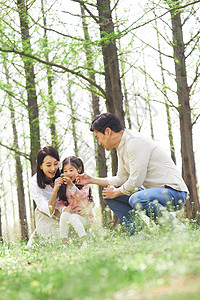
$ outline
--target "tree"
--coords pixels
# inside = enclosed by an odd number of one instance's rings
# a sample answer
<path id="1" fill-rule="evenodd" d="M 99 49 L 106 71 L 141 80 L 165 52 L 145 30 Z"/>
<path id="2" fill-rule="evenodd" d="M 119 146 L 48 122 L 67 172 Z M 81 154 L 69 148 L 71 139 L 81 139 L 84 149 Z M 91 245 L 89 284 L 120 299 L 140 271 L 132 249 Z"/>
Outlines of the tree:
<path id="1" fill-rule="evenodd" d="M 35 172 L 36 166 L 36 160 L 37 152 L 40 148 L 40 140 L 39 117 L 39 113 L 38 109 L 36 89 L 35 80 L 34 66 L 32 61 L 23 55 L 24 70 L 26 81 L 26 86 L 28 106 L 29 123 L 30 129 L 30 135 L 31 151 L 30 156 L 31 162 L 32 174 L 36 173 Z M 22 42 L 22 46 L 23 52 L 31 54 L 32 50 L 30 40 L 28 20 L 28 16 L 27 14 L 28 8 L 24 0 L 17 0 L 17 4 L 20 21 L 20 25 Z"/>
<path id="2" fill-rule="evenodd" d="M 180 131 L 181 129 L 181 144 L 182 166 L 182 174 L 190 193 L 190 197 L 186 204 L 186 210 L 187 216 L 193 219 L 197 219 L 200 223 L 200 219 L 197 214 L 200 210 L 197 188 L 197 183 L 195 163 L 194 153 L 193 149 L 192 130 L 191 112 L 190 103 L 190 89 L 188 85 L 187 79 L 186 62 L 185 51 L 185 47 L 183 39 L 183 25 L 181 19 L 181 10 L 179 10 L 179 2 L 174 0 L 169 5 L 173 4 L 175 9 L 171 13 L 172 30 L 173 40 L 174 59 L 175 69 L 177 88 L 177 92 L 179 103 Z"/>
<path id="3" fill-rule="evenodd" d="M 17 193 L 18 197 L 19 217 L 20 221 L 21 237 L 21 239 L 28 240 L 28 225 L 26 213 L 25 196 L 24 191 L 23 176 L 22 165 L 20 157 L 20 155 L 16 153 L 14 153 L 15 162 L 16 176 Z M 18 135 L 16 126 L 15 121 L 15 115 L 14 108 L 11 96 L 9 96 L 9 106 L 11 117 L 12 126 L 13 134 L 13 146 L 19 149 L 18 139 Z M 5 57 L 4 59 L 4 65 L 7 82 L 8 87 L 9 85 L 9 73 L 7 67 Z"/>
<path id="4" fill-rule="evenodd" d="M 86 57 L 88 68 L 88 73 L 89 79 L 90 77 L 93 82 L 96 82 L 95 73 L 94 63 L 93 58 L 92 51 L 91 47 L 89 43 L 90 39 L 88 27 L 86 20 L 85 12 L 83 6 L 81 5 L 82 22 L 85 40 L 85 49 Z M 100 177 L 106 177 L 107 175 L 107 169 L 105 153 L 105 149 L 101 146 L 94 140 L 94 144 L 96 156 L 96 161 L 97 175 Z M 90 86 L 91 90 L 93 116 L 93 118 L 100 113 L 99 101 L 99 97 L 95 92 L 94 87 Z M 106 206 L 102 196 L 102 192 L 103 188 L 99 185 L 99 196 L 101 208 L 101 210 L 103 218 L 103 224 L 105 225 L 110 218 L 109 214 L 106 212 L 105 208 Z"/>
<path id="5" fill-rule="evenodd" d="M 51 67 L 52 66 L 46 65 L 47 80 L 48 92 L 48 102 L 47 100 L 48 108 L 49 124 L 51 135 L 51 143 L 53 147 L 57 149 L 58 152 L 59 148 L 58 143 L 58 138 L 56 128 L 56 118 L 55 114 L 56 110 L 56 105 L 53 98 L 53 73 Z M 48 45 L 47 26 L 47 22 L 45 13 L 44 4 L 43 0 L 41 0 L 41 7 L 43 19 L 43 24 L 44 32 L 43 43 L 44 55 L 47 62 L 49 62 L 49 49 Z"/>

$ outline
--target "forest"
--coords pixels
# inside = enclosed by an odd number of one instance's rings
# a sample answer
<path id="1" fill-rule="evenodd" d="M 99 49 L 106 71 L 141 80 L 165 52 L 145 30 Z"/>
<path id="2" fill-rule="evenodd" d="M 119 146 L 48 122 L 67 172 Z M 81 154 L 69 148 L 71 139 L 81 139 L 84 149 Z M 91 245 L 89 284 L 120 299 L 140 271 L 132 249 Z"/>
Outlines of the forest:
<path id="1" fill-rule="evenodd" d="M 190 197 L 185 206 L 185 217 L 200 223 L 199 187 L 198 183 L 200 174 L 199 163 L 199 125 L 200 107 L 199 103 L 200 85 L 200 1 L 152 0 L 133 1 L 127 0 L 48 0 L 0 0 L 0 96 L 0 133 L 0 235 L 3 240 L 14 241 L 28 238 L 34 229 L 34 204 L 30 199 L 29 180 L 35 172 L 37 151 L 48 144 L 58 149 L 62 161 L 68 155 L 78 155 L 85 162 L 85 171 L 95 176 L 105 177 L 109 174 L 117 174 L 116 151 L 106 152 L 103 147 L 98 145 L 90 129 L 90 125 L 95 115 L 108 111 L 118 116 L 122 124 L 127 128 L 141 132 L 160 142 L 178 167 L 190 192 Z M 106 208 L 100 192 L 94 186 L 95 202 L 102 215 L 102 225 L 111 217 L 114 223 L 118 221 Z"/>

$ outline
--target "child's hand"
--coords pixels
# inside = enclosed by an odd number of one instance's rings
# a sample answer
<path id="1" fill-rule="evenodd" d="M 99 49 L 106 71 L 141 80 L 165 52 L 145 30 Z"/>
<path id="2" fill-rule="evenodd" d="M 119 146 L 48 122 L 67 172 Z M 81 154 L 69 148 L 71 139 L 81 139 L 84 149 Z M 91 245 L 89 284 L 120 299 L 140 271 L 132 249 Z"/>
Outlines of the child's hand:
<path id="1" fill-rule="evenodd" d="M 90 183 L 90 178 L 92 178 L 88 175 L 84 173 L 85 174 L 77 174 L 76 176 L 76 180 L 78 184 L 85 185 Z"/>
<path id="2" fill-rule="evenodd" d="M 68 177 L 63 177 L 64 184 L 68 185 L 70 189 L 71 188 L 73 187 L 73 183 L 71 179 Z"/>
<path id="3" fill-rule="evenodd" d="M 72 208 L 69 206 L 67 206 L 63 211 L 71 213 L 73 212 Z"/>

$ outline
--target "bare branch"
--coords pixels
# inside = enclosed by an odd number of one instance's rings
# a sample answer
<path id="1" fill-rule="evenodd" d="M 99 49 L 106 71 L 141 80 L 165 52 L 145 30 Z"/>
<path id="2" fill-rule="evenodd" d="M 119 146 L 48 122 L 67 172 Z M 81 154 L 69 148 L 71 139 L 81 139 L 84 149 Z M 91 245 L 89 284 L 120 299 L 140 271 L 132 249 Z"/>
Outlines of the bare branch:
<path id="1" fill-rule="evenodd" d="M 24 157 L 29 160 L 30 160 L 30 155 L 27 154 L 20 151 L 20 150 L 13 147 L 11 147 L 7 145 L 3 144 L 0 140 L 0 145 L 11 151 L 16 152 L 14 153 Z"/>
<path id="2" fill-rule="evenodd" d="M 95 17 L 89 9 L 88 9 L 84 2 L 85 1 L 79 0 L 73 0 L 71 1 L 79 3 L 82 7 L 83 5 L 83 7 L 94 20 L 98 25 L 99 21 L 96 17 L 96 15 Z"/>
<path id="3" fill-rule="evenodd" d="M 8 53 L 13 53 L 18 54 L 21 56 L 28 57 L 41 63 L 47 65 L 61 69 L 83 79 L 88 82 L 92 85 L 96 87 L 102 94 L 106 99 L 109 99 L 109 95 L 106 93 L 104 89 L 95 82 L 89 78 L 83 75 L 78 71 L 75 71 L 67 68 L 61 65 L 51 62 L 46 61 L 37 57 L 33 55 L 27 54 L 23 52 L 15 50 L 16 49 L 4 49 L 0 47 L 0 51 Z"/>
<path id="4" fill-rule="evenodd" d="M 200 115 L 200 114 L 199 114 L 192 123 L 192 126 L 196 124 L 198 119 L 199 119 Z"/>
<path id="5" fill-rule="evenodd" d="M 189 90 L 190 92 L 192 88 L 195 83 L 198 79 L 200 75 L 199 70 L 200 62 L 196 67 L 196 69 L 195 74 L 196 74 L 194 79 L 193 80 L 192 84 L 189 86 Z"/>
<path id="6" fill-rule="evenodd" d="M 111 12 L 116 8 L 120 0 L 117 0 L 112 9 L 111 8 Z"/>
<path id="7" fill-rule="evenodd" d="M 198 32 L 186 43 L 185 44 L 186 48 L 197 36 L 199 36 L 200 30 L 198 30 Z M 199 38 L 197 39 L 199 42 Z"/>
<path id="8" fill-rule="evenodd" d="M 128 30 L 130 31 L 131 30 L 135 30 L 139 28 L 143 27 L 148 24 L 157 19 L 159 19 L 166 15 L 166 14 L 171 13 L 171 12 L 177 10 L 175 11 L 180 10 L 189 6 L 192 5 L 196 4 L 200 2 L 200 0 L 195 1 L 190 3 L 185 4 L 185 5 L 174 8 L 168 9 L 167 11 L 160 15 L 155 17 L 155 18 L 149 20 L 144 23 L 137 26 L 135 27 L 131 27 L 136 23 L 143 17 L 141 17 L 124 30 L 125 34 L 123 35 L 126 35 Z M 144 13 L 144 16 L 146 13 L 148 12 Z M 149 11 L 151 11 L 150 9 Z"/>

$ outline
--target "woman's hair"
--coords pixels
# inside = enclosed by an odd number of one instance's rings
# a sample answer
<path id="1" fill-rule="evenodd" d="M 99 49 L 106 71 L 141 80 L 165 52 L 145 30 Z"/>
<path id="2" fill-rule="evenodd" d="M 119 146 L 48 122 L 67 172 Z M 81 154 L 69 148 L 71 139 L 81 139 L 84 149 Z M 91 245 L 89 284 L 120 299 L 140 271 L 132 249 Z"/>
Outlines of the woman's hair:
<path id="1" fill-rule="evenodd" d="M 62 163 L 62 167 L 61 171 L 63 174 L 63 170 L 64 168 L 67 164 L 71 165 L 76 168 L 80 175 L 84 173 L 84 165 L 81 159 L 77 157 L 73 156 L 68 156 L 70 157 L 65 158 Z M 66 201 L 67 206 L 68 204 L 68 202 L 66 192 L 66 184 L 62 184 L 58 192 L 58 196 L 60 200 L 62 200 Z M 91 202 L 93 202 L 93 198 L 91 188 L 89 188 L 89 196 L 88 200 Z M 83 186 L 84 185 L 77 184 L 75 179 L 74 185 L 75 184 L 77 188 L 81 190 Z"/>
<path id="2" fill-rule="evenodd" d="M 40 167 L 41 166 L 43 162 L 45 157 L 49 155 L 50 156 L 54 158 L 58 161 L 60 161 L 59 156 L 59 155 L 56 149 L 50 146 L 46 146 L 38 151 L 37 156 L 37 163 L 36 167 L 37 177 L 37 183 L 40 188 L 44 189 L 46 185 L 47 184 L 51 183 L 46 180 L 46 177 L 43 171 Z M 60 175 L 60 170 L 59 167 L 55 175 L 56 176 L 52 179 L 53 183 L 57 177 L 58 178 Z"/>
<path id="3" fill-rule="evenodd" d="M 94 120 L 92 122 L 90 129 L 90 131 L 92 131 L 96 130 L 104 134 L 106 128 L 110 128 L 110 129 L 115 132 L 119 132 L 124 129 L 123 128 L 118 117 L 115 115 L 111 113 L 107 112 L 108 113 L 103 113 L 95 116 Z"/>

